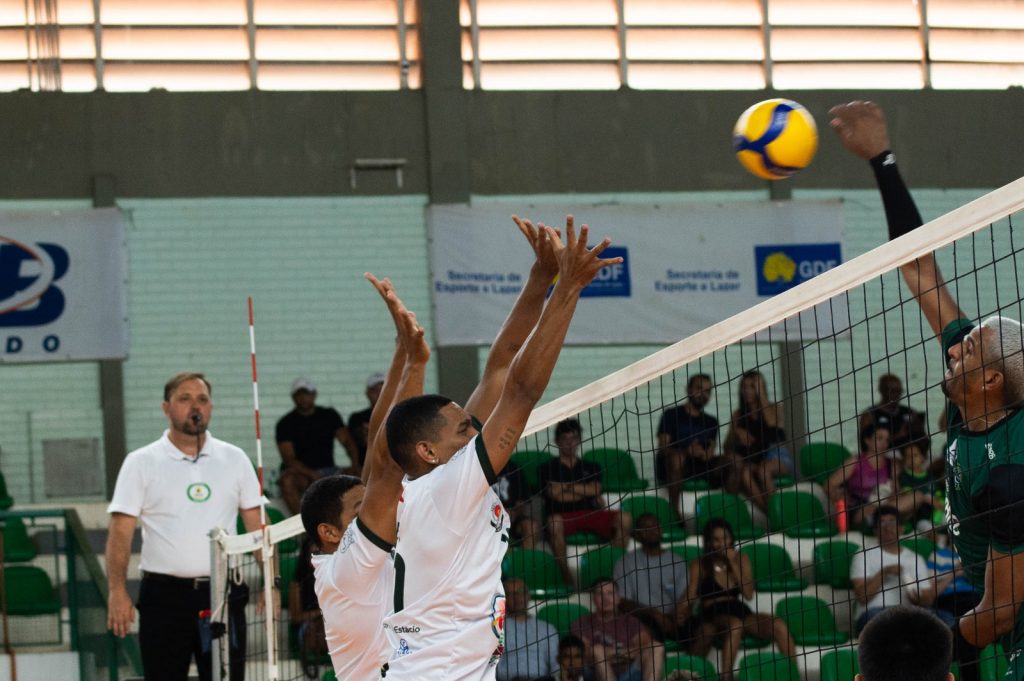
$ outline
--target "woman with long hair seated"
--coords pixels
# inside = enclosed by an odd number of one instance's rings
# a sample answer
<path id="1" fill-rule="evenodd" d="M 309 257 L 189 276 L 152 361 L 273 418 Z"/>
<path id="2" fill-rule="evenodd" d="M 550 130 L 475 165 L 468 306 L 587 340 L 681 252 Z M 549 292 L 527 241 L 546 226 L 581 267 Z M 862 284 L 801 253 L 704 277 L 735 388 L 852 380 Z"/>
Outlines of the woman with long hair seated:
<path id="1" fill-rule="evenodd" d="M 684 608 L 691 610 L 699 604 L 699 614 L 694 626 L 695 638 L 693 649 L 695 654 L 706 656 L 716 638 L 721 637 L 722 667 L 719 677 L 724 681 L 732 681 L 734 665 L 745 633 L 761 639 L 773 639 L 781 653 L 794 660 L 795 643 L 784 621 L 771 615 L 753 612 L 744 601 L 754 597 L 754 579 L 749 557 L 736 551 L 731 525 L 723 518 L 712 518 L 705 525 L 703 531 L 703 554 L 689 564 L 689 579 Z"/>

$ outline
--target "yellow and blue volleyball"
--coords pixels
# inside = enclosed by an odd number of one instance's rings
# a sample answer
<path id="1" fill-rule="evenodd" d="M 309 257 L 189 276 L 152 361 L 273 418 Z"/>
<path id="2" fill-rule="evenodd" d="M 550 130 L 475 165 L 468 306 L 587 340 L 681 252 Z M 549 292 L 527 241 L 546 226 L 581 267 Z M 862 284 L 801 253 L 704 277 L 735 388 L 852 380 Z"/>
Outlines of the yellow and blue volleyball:
<path id="1" fill-rule="evenodd" d="M 734 129 L 733 146 L 739 161 L 749 172 L 762 179 L 775 180 L 787 178 L 810 164 L 816 152 L 818 140 L 817 127 L 811 114 L 801 105 L 791 100 L 775 98 L 757 103 L 746 110 L 739 118 Z"/>

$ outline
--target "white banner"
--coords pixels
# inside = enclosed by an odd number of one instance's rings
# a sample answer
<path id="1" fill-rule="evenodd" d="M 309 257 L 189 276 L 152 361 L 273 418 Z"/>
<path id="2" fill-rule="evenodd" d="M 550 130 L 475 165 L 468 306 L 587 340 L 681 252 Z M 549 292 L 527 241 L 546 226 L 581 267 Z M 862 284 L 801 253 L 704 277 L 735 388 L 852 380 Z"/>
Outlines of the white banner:
<path id="1" fill-rule="evenodd" d="M 525 206 L 498 201 L 428 207 L 431 242 L 432 286 L 436 325 L 435 334 L 439 346 L 490 344 L 526 279 L 533 260 L 532 251 L 509 217 L 515 213 L 562 229 L 566 214 L 574 214 L 577 226 L 589 223 L 591 244 L 609 236 L 613 241 L 605 256 L 624 256 L 624 264 L 607 269 L 585 290 L 566 342 L 574 344 L 673 343 L 842 263 L 843 219 L 839 201 L 738 202 L 729 204 L 607 205 L 532 204 Z M 830 335 L 845 322 L 829 318 L 827 307 L 822 305 L 812 327 L 801 330 L 804 335 Z"/>
<path id="2" fill-rule="evenodd" d="M 122 359 L 128 355 L 127 295 L 126 291 L 127 269 L 124 218 L 117 208 L 69 211 L 0 212 L 0 362 L 38 362 L 64 360 Z"/>

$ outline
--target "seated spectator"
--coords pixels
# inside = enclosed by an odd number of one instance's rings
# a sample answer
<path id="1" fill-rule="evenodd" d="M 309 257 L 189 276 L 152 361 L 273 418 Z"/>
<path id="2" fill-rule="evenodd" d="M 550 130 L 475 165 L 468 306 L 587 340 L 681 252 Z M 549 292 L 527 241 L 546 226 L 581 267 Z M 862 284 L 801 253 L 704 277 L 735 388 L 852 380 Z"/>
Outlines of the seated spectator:
<path id="1" fill-rule="evenodd" d="M 549 623 L 538 619 L 528 611 L 529 595 L 525 582 L 518 578 L 511 578 L 503 581 L 506 598 L 505 641 L 505 651 L 497 667 L 497 681 L 527 681 L 552 675 L 557 668 L 558 640 L 558 631 Z"/>
<path id="2" fill-rule="evenodd" d="M 585 643 L 577 636 L 571 633 L 566 635 L 559 641 L 557 662 L 559 671 L 551 677 L 551 681 L 593 681 L 593 670 L 586 667 L 585 658 Z"/>
<path id="3" fill-rule="evenodd" d="M 292 514 L 299 514 L 302 495 L 312 482 L 321 477 L 342 472 L 334 463 L 334 441 L 336 440 L 344 446 L 353 464 L 352 473 L 358 476 L 360 472 L 355 467 L 359 457 L 356 444 L 350 435 L 340 414 L 333 408 L 315 405 L 317 392 L 314 383 L 306 378 L 298 378 L 292 384 L 292 399 L 296 407 L 276 423 L 276 440 L 282 463 L 279 481 L 282 497 Z"/>
<path id="4" fill-rule="evenodd" d="M 966 578 L 960 558 L 945 532 L 940 532 L 936 529 L 930 534 L 936 542 L 936 547 L 930 559 L 925 562 L 936 577 L 937 594 L 934 604 L 935 609 L 947 611 L 958 618 L 976 607 L 981 602 L 981 596 Z"/>
<path id="5" fill-rule="evenodd" d="M 571 631 L 585 642 L 587 664 L 594 666 L 596 681 L 660 681 L 664 673 L 665 649 L 650 633 L 638 619 L 628 614 L 621 613 L 619 609 L 621 598 L 612 579 L 603 579 L 595 582 L 591 589 L 592 601 L 592 614 L 581 617 L 572 624 Z"/>
<path id="6" fill-rule="evenodd" d="M 925 433 L 916 436 L 912 434 L 907 441 L 899 446 L 900 457 L 897 463 L 899 492 L 897 498 L 897 506 L 901 513 L 901 517 L 909 517 L 914 523 L 927 520 L 929 528 L 936 510 L 942 510 L 941 505 L 936 506 L 936 496 L 939 486 L 929 462 L 930 439 Z"/>
<path id="7" fill-rule="evenodd" d="M 861 433 L 860 451 L 857 457 L 846 461 L 830 475 L 825 484 L 825 491 L 831 503 L 835 504 L 840 500 L 844 500 L 850 528 L 871 524 L 871 518 L 880 499 L 888 499 L 893 493 L 893 470 L 890 431 L 884 427 L 871 425 Z"/>
<path id="8" fill-rule="evenodd" d="M 903 394 L 903 388 L 901 380 L 893 374 L 885 374 L 879 378 L 878 385 L 879 402 L 860 414 L 859 421 L 859 430 L 862 434 L 869 426 L 881 426 L 887 428 L 895 441 L 902 441 L 908 438 L 914 425 L 922 426 L 925 422 L 922 415 L 900 401 Z"/>
<path id="9" fill-rule="evenodd" d="M 675 509 L 679 509 L 682 481 L 695 479 L 705 481 L 713 488 L 724 487 L 732 471 L 726 459 L 715 455 L 719 431 L 718 419 L 704 411 L 712 392 L 712 380 L 707 374 L 697 374 L 690 377 L 687 384 L 687 400 L 681 405 L 665 410 L 661 417 L 657 431 L 658 449 L 656 460 L 656 475 L 659 483 L 668 487 L 670 505 Z"/>
<path id="10" fill-rule="evenodd" d="M 775 491 L 775 476 L 790 475 L 796 470 L 791 451 L 785 446 L 786 435 L 783 425 L 783 413 L 782 406 L 769 400 L 765 379 L 759 371 L 746 371 L 741 379 L 737 403 L 739 407 L 733 413 L 729 431 L 725 443 L 726 453 L 734 457 L 740 488 L 760 509 L 767 511 L 767 500 Z"/>
<path id="11" fill-rule="evenodd" d="M 680 640 L 692 643 L 685 616 L 680 622 L 678 617 L 679 603 L 685 596 L 687 584 L 687 565 L 682 557 L 662 546 L 662 529 L 656 516 L 646 512 L 636 520 L 633 535 L 640 548 L 623 555 L 614 566 L 613 578 L 622 597 L 621 609 L 637 617 L 656 635 L 662 640 Z"/>
<path id="12" fill-rule="evenodd" d="M 949 670 L 951 663 L 953 640 L 948 626 L 926 610 L 909 606 L 893 606 L 875 617 L 864 629 L 860 636 L 858 647 L 858 659 L 860 672 L 855 677 L 855 681 L 905 681 L 912 679 L 919 681 L 953 681 L 954 677 Z"/>
<path id="13" fill-rule="evenodd" d="M 690 613 L 699 603 L 700 611 L 693 628 L 695 635 L 694 654 L 706 657 L 716 637 L 721 639 L 721 669 L 719 677 L 723 681 L 732 681 L 734 665 L 745 633 L 761 639 L 773 639 L 780 651 L 795 662 L 795 642 L 783 620 L 768 614 L 754 613 L 744 601 L 754 598 L 754 579 L 749 557 L 736 551 L 731 525 L 723 518 L 711 518 L 703 529 L 703 555 L 689 564 L 688 585 L 684 610 Z"/>
<path id="14" fill-rule="evenodd" d="M 311 677 L 316 676 L 316 660 L 328 653 L 325 637 L 324 622 L 314 588 L 314 572 L 310 559 L 314 546 L 308 538 L 304 538 L 295 566 L 294 577 L 289 585 L 288 600 L 288 611 L 291 625 L 296 627 L 296 637 L 299 646 L 300 658 L 303 662 L 305 669 L 314 671 Z"/>
<path id="15" fill-rule="evenodd" d="M 601 496 L 601 468 L 599 464 L 581 459 L 578 454 L 582 441 L 580 424 L 575 418 L 558 422 L 555 429 L 555 440 L 560 455 L 539 466 L 537 472 L 544 496 L 549 525 L 549 535 L 553 553 L 568 585 L 573 583 L 573 576 L 568 566 L 566 548 L 566 536 L 579 532 L 592 532 L 622 548 L 626 548 L 632 523 L 631 514 L 607 509 Z"/>
<path id="16" fill-rule="evenodd" d="M 850 576 L 857 605 L 854 633 L 859 633 L 871 619 L 887 608 L 904 603 L 929 608 L 933 606 L 936 595 L 936 584 L 924 559 L 912 550 L 900 544 L 900 522 L 898 510 L 892 506 L 884 505 L 879 507 L 875 516 L 875 525 L 879 544 L 853 556 L 851 564 Z M 936 611 L 937 615 L 950 625 L 957 620 L 947 611 Z"/>

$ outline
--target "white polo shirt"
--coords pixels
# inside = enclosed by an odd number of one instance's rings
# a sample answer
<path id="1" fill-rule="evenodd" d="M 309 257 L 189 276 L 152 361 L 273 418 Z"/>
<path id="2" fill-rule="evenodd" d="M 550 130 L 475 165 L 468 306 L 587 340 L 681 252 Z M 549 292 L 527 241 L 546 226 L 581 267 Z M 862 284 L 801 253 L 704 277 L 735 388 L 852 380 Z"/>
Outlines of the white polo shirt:
<path id="1" fill-rule="evenodd" d="M 234 534 L 238 510 L 258 507 L 261 500 L 258 481 L 250 460 L 240 448 L 215 438 L 208 432 L 200 455 L 193 459 L 173 445 L 166 430 L 159 440 L 128 454 L 120 470 L 108 513 L 121 513 L 137 517 L 141 523 L 142 543 L 140 568 L 144 571 L 184 577 L 208 576 L 210 572 L 210 530 L 218 526 Z"/>
<path id="2" fill-rule="evenodd" d="M 495 678 L 496 666 L 504 649 L 505 597 L 501 582 L 501 562 L 508 546 L 508 515 L 491 486 L 496 480 L 481 436 L 477 436 L 443 465 L 407 483 L 399 510 L 399 527 L 395 558 L 395 593 L 392 612 L 385 618 L 384 627 L 393 651 L 387 681 L 422 681 L 426 679 L 444 679 L 448 681 L 477 681 Z"/>
<path id="3" fill-rule="evenodd" d="M 370 530 L 357 518 L 347 527 L 339 548 L 332 554 L 313 555 L 311 560 L 315 577 L 314 588 L 325 623 L 325 636 L 336 677 L 350 681 L 370 681 L 381 678 L 380 669 L 390 656 L 390 648 L 382 626 L 384 617 L 388 610 L 393 589 L 393 565 L 390 555 L 393 547 Z"/>

